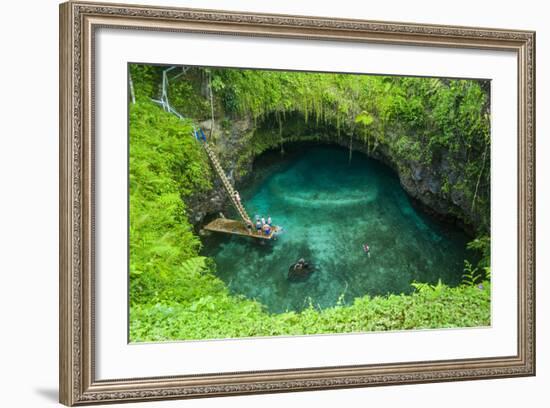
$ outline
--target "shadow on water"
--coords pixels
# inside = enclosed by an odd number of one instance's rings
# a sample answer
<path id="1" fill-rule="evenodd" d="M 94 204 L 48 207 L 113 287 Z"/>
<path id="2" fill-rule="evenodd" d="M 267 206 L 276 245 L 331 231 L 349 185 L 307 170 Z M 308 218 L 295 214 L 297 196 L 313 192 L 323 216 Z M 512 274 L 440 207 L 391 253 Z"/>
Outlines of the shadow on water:
<path id="1" fill-rule="evenodd" d="M 440 279 L 451 287 L 460 283 L 465 259 L 472 259 L 465 247 L 469 239 L 463 232 L 454 227 L 442 224 L 413 208 L 396 175 L 386 166 L 359 153 L 354 153 L 353 160 L 349 164 L 347 150 L 334 146 L 301 146 L 283 157 L 279 153 L 270 152 L 259 157 L 255 164 L 254 176 L 245 188 L 241 188 L 242 200 L 250 215 L 271 216 L 275 224 L 283 226 L 283 232 L 276 241 L 262 243 L 245 237 L 237 237 L 215 234 L 204 238 L 204 254 L 215 259 L 219 277 L 227 283 L 231 291 L 261 301 L 269 311 L 277 313 L 289 310 L 301 310 L 310 304 L 320 308 L 334 306 L 340 298 L 346 303 L 352 302 L 355 297 L 393 293 L 411 293 L 413 281 L 436 283 Z M 291 283 L 287 278 L 289 267 L 300 258 L 304 258 L 315 265 L 315 271 L 306 279 Z M 365 242 L 370 246 L 370 257 L 365 254 L 362 247 Z"/>

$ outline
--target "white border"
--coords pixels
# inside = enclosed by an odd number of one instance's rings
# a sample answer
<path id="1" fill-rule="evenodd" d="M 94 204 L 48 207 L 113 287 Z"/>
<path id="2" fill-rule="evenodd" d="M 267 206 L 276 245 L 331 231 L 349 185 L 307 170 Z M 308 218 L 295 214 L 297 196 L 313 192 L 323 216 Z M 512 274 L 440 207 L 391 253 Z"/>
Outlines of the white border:
<path id="1" fill-rule="evenodd" d="M 96 379 L 104 379 L 329 366 L 484 357 L 515 355 L 517 351 L 517 62 L 515 53 L 508 52 L 316 41 L 249 38 L 200 34 L 151 32 L 103 28 L 96 33 L 96 343 Z M 492 78 L 492 275 L 493 281 L 492 326 L 488 328 L 262 338 L 132 345 L 127 344 L 127 162 L 126 71 L 128 62 L 137 62 L 352 72 L 480 78 Z"/>

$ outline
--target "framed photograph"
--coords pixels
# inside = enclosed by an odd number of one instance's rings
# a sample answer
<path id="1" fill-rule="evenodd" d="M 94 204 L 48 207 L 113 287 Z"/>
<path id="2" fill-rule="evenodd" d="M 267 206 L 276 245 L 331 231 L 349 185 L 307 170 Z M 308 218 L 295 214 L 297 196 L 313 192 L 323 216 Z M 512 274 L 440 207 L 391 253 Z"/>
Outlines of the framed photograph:
<path id="1" fill-rule="evenodd" d="M 535 375 L 535 32 L 525 31 L 142 6 L 70 2 L 60 5 L 60 402 L 72 405 L 526 376 Z"/>

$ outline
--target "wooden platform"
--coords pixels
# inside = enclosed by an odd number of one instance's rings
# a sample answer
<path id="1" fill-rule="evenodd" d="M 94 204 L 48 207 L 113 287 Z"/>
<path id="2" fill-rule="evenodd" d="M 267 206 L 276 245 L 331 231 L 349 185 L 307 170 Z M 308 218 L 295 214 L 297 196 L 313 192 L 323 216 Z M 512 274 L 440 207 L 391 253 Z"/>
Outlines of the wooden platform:
<path id="1" fill-rule="evenodd" d="M 238 221 L 224 218 L 217 218 L 202 228 L 208 231 L 218 232 L 231 234 L 245 236 L 253 238 L 264 239 L 269 240 L 273 238 L 275 234 L 278 230 L 278 226 L 273 226 L 270 234 L 266 236 L 264 232 L 260 233 L 262 234 L 256 232 L 255 228 L 250 232 L 242 221 Z"/>

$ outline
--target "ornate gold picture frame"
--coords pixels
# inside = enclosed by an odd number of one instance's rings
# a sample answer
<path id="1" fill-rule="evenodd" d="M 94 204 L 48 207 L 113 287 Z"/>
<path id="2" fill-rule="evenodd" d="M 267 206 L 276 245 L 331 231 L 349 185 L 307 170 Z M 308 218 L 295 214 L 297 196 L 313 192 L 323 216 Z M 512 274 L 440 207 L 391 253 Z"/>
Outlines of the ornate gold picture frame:
<path id="1" fill-rule="evenodd" d="M 430 25 L 280 15 L 258 14 L 223 11 L 75 2 L 60 5 L 60 344 L 60 401 L 66 405 L 170 399 L 385 385 L 527 376 L 535 375 L 535 32 L 527 31 Z M 94 55 L 96 30 L 106 27 L 112 29 L 228 35 L 240 37 L 268 37 L 278 39 L 322 40 L 337 42 L 424 46 L 513 52 L 517 57 L 517 137 L 518 167 L 517 176 L 518 230 L 517 263 L 516 267 L 517 281 L 517 353 L 512 355 L 431 361 L 284 369 L 248 372 L 231 372 L 174 376 L 101 379 L 96 378 L 95 309 L 96 290 L 95 283 L 95 161 L 95 88 Z"/>

